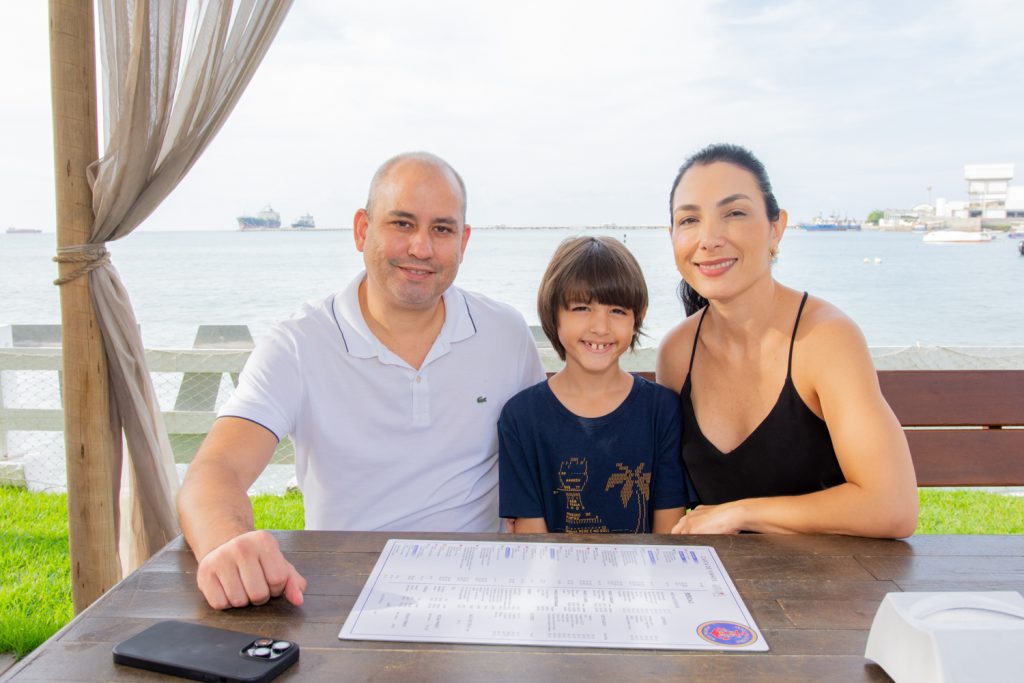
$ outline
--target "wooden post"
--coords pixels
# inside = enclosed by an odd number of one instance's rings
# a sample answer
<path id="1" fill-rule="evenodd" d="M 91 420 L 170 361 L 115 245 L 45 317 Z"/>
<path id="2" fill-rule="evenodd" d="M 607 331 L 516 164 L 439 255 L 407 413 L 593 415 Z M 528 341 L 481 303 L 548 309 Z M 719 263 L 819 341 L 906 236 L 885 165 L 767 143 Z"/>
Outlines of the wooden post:
<path id="1" fill-rule="evenodd" d="M 88 275 L 60 286 L 62 318 L 64 432 L 67 463 L 70 557 L 74 610 L 79 613 L 119 580 L 114 507 L 114 448 L 111 433 L 107 364 L 91 298 Z M 86 244 L 93 224 L 92 196 L 85 168 L 98 157 L 93 0 L 49 0 L 52 94 L 58 247 Z M 82 264 L 68 263 L 59 266 L 61 277 L 78 269 Z"/>

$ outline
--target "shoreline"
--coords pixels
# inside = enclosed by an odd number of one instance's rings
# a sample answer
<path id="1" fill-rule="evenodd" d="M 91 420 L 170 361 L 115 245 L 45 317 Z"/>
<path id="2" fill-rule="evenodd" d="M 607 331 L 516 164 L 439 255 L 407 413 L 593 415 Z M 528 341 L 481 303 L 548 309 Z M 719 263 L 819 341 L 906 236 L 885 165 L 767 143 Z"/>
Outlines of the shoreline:
<path id="1" fill-rule="evenodd" d="M 629 232 L 667 230 L 670 226 L 664 225 L 524 225 L 520 226 L 499 224 L 495 225 L 476 225 L 470 222 L 473 231 L 622 231 Z M 352 227 L 304 228 L 244 228 L 174 228 L 150 229 L 140 228 L 140 233 L 153 234 L 190 233 L 269 233 L 286 234 L 352 232 Z M 867 233 L 918 234 L 922 235 L 939 230 L 955 229 L 955 226 L 937 226 L 924 231 L 908 225 L 892 226 L 876 226 L 867 224 L 858 229 L 815 230 L 802 228 L 798 223 L 791 223 L 787 228 L 793 232 L 820 234 L 847 234 Z M 1008 235 L 1024 229 L 1024 224 L 1005 224 L 983 226 L 982 231 Z M 56 235 L 55 230 L 44 229 L 30 231 L 0 232 L 0 236 L 7 235 L 21 239 L 32 236 L 47 235 Z"/>

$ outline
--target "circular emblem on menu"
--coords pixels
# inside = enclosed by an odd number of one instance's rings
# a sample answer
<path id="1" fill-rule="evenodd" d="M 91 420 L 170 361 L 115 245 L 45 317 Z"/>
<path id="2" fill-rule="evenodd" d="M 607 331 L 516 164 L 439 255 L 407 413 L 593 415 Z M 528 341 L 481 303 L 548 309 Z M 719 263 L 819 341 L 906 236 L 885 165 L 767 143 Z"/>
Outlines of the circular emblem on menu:
<path id="1" fill-rule="evenodd" d="M 711 621 L 701 624 L 697 629 L 698 635 L 706 641 L 718 644 L 736 646 L 743 646 L 756 641 L 756 635 L 750 628 L 738 623 L 723 621 Z"/>

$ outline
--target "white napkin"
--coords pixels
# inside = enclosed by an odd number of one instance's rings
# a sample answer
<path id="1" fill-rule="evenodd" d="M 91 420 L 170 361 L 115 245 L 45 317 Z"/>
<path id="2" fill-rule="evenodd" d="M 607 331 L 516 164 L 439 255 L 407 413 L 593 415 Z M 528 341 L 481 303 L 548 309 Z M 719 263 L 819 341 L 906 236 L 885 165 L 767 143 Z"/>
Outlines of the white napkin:
<path id="1" fill-rule="evenodd" d="M 949 683 L 963 681 L 1024 681 L 1024 598 L 1018 592 L 1001 592 L 944 592 L 890 593 L 885 596 L 875 616 L 865 651 L 865 657 L 876 662 L 898 683 Z"/>

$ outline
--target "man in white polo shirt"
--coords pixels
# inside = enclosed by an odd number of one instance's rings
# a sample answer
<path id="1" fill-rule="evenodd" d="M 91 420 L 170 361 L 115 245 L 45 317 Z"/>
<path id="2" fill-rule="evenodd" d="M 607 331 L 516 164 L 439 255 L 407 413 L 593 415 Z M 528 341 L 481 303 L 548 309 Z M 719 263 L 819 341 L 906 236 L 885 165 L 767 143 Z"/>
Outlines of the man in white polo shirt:
<path id="1" fill-rule="evenodd" d="M 322 301 L 303 306 L 295 317 L 279 324 L 257 345 L 233 394 L 189 468 L 177 502 L 184 533 L 199 562 L 198 586 L 213 608 L 260 604 L 279 594 L 300 605 L 306 581 L 284 557 L 270 533 L 253 530 L 252 507 L 245 492 L 268 463 L 279 439 L 289 433 L 295 443 L 297 479 L 304 494 L 306 526 L 312 529 L 474 531 L 497 531 L 497 418 L 507 398 L 544 377 L 533 339 L 521 315 L 508 306 L 452 286 L 471 232 L 465 223 L 466 193 L 461 177 L 444 161 L 427 153 L 410 153 L 390 159 L 374 175 L 366 207 L 355 212 L 354 239 L 367 267 L 346 288 Z"/>

